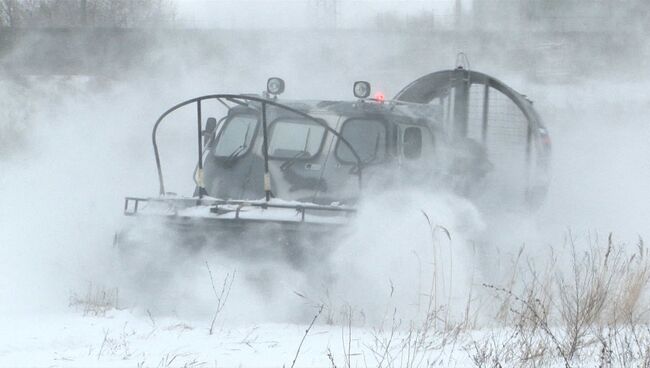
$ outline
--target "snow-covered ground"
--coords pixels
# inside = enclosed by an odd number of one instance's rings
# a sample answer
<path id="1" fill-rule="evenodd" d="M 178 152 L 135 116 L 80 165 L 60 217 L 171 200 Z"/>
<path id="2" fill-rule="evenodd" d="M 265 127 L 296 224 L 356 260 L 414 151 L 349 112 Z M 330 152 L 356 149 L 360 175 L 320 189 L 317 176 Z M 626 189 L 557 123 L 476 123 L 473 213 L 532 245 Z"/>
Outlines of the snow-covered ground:
<path id="1" fill-rule="evenodd" d="M 522 329 L 511 327 L 472 329 L 467 326 L 457 326 L 448 330 L 434 327 L 429 331 L 401 326 L 387 329 L 365 328 L 323 324 L 321 320 L 312 325 L 268 323 L 231 328 L 221 327 L 209 333 L 209 322 L 139 314 L 123 310 L 111 310 L 100 316 L 71 313 L 2 317 L 3 332 L 0 341 L 0 366 L 23 367 L 231 367 L 418 367 L 441 366 L 449 367 L 518 366 L 567 367 L 599 366 L 614 367 L 625 366 L 646 367 L 650 358 L 648 351 L 650 333 L 646 330 L 634 330 L 628 326 L 619 328 L 613 334 L 607 329 L 586 335 L 584 344 L 572 359 L 565 360 L 559 352 L 566 346 L 558 345 L 541 331 L 533 332 L 530 336 L 522 335 Z"/>
<path id="2" fill-rule="evenodd" d="M 222 328 L 209 335 L 209 321 L 190 321 L 171 318 L 159 318 L 133 314 L 128 311 L 112 310 L 102 317 L 84 316 L 80 313 L 49 314 L 2 320 L 3 332 L 0 342 L 0 366 L 7 366 L 126 367 L 146 366 L 161 367 L 211 367 L 254 366 L 277 367 L 291 364 L 306 327 L 286 324 L 267 324 L 228 329 Z M 328 347 L 340 358 L 341 343 L 340 330 L 330 326 L 315 325 L 303 345 L 297 364 L 301 366 L 329 366 Z"/>
<path id="3" fill-rule="evenodd" d="M 2 321 L 4 331 L 14 331 L 2 335 L 0 355 L 0 365 L 7 366 L 123 367 L 127 366 L 180 367 L 272 367 L 291 366 L 296 358 L 295 366 L 347 366 L 347 353 L 352 366 L 376 366 L 384 357 L 385 365 L 395 365 L 390 359 L 402 360 L 396 365 L 406 365 L 406 353 L 396 351 L 402 342 L 394 341 L 395 347 L 390 347 L 388 357 L 381 341 L 390 337 L 387 333 L 381 334 L 370 329 L 352 328 L 350 333 L 346 327 L 325 325 L 320 322 L 311 327 L 301 347 L 308 325 L 282 324 L 264 324 L 235 328 L 221 328 L 209 335 L 209 321 L 189 321 L 172 318 L 158 318 L 146 316 L 137 316 L 127 311 L 111 311 L 104 316 L 94 317 L 71 313 L 24 318 L 14 318 L 10 321 Z M 407 359 L 439 362 L 444 366 L 470 366 L 469 355 L 463 351 L 464 340 L 443 345 L 441 340 L 433 342 L 444 347 L 425 352 L 418 350 L 415 356 Z M 406 336 L 393 336 L 396 341 Z M 37 325 L 36 329 L 27 327 Z"/>

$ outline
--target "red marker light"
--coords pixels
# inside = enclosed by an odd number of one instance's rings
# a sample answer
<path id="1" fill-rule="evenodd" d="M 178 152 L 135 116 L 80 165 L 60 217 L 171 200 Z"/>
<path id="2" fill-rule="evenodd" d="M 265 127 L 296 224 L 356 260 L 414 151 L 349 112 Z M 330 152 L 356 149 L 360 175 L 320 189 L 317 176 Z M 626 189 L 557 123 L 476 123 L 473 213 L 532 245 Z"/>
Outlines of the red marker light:
<path id="1" fill-rule="evenodd" d="M 380 102 L 384 102 L 385 98 L 384 94 L 382 92 L 378 92 L 374 94 L 374 99 Z"/>

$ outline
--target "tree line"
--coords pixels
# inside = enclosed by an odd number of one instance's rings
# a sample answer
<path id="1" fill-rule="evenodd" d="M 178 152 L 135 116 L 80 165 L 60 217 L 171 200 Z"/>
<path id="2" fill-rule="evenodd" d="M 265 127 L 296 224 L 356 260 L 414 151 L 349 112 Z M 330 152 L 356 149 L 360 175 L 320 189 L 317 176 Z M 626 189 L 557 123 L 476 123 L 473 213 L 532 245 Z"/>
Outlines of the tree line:
<path id="1" fill-rule="evenodd" d="M 173 0 L 0 0 L 0 27 L 21 28 L 64 27 L 113 27 L 120 28 L 170 26 L 176 21 L 176 8 Z"/>

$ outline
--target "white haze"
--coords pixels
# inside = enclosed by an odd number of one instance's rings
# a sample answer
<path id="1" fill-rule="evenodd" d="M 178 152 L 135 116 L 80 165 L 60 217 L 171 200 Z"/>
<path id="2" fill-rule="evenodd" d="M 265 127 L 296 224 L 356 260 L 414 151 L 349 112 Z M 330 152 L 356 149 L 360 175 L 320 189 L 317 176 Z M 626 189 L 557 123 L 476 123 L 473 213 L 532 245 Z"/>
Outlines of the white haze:
<path id="1" fill-rule="evenodd" d="M 217 284 L 229 273 L 237 273 L 223 318 L 234 323 L 307 322 L 316 304 L 326 303 L 337 320 L 347 304 L 371 323 L 383 319 L 392 306 L 408 317 L 415 316 L 431 286 L 434 251 L 439 263 L 437 282 L 441 304 L 449 303 L 458 317 L 470 290 L 485 280 L 497 281 L 511 275 L 510 262 L 523 244 L 531 257 L 561 245 L 568 229 L 578 238 L 615 232 L 616 237 L 632 244 L 638 236 L 648 237 L 650 212 L 650 130 L 647 120 L 650 104 L 643 94 L 650 84 L 648 77 L 640 73 L 634 81 L 622 81 L 615 77 L 589 79 L 567 84 L 535 84 L 509 70 L 507 63 L 483 58 L 477 45 L 441 45 L 437 53 L 426 53 L 416 60 L 399 55 L 398 43 L 418 46 L 419 38 L 407 34 L 373 38 L 371 48 L 363 35 L 329 37 L 283 33 L 259 50 L 234 41 L 206 59 L 191 40 L 176 41 L 143 57 L 141 64 L 98 86 L 94 78 L 3 80 L 0 98 L 8 102 L 0 132 L 8 132 L 16 117 L 25 123 L 11 140 L 1 140 L 7 148 L 0 159 L 0 297 L 2 314 L 66 312 L 70 293 L 82 293 L 89 284 L 120 288 L 122 307 L 176 314 L 183 318 L 210 318 L 215 303 L 204 261 L 210 262 Z M 122 277 L 119 260 L 112 245 L 114 231 L 120 226 L 122 201 L 125 195 L 154 195 L 158 189 L 149 132 L 156 116 L 174 103 L 198 95 L 215 92 L 260 92 L 268 76 L 279 75 L 287 81 L 287 98 L 349 98 L 352 80 L 367 79 L 390 96 L 419 75 L 453 66 L 455 52 L 461 49 L 470 55 L 475 68 L 495 75 L 532 98 L 548 126 L 553 140 L 553 179 L 547 201 L 536 214 L 484 214 L 466 200 L 447 193 L 389 193 L 366 200 L 350 237 L 341 241 L 331 260 L 332 282 L 325 285 L 307 274 L 277 264 L 229 260 L 210 253 L 186 258 L 184 253 L 154 254 L 170 271 L 155 290 L 143 290 Z M 194 125 L 169 127 L 162 149 L 174 191 L 189 193 L 180 183 L 191 183 Z M 449 231 L 451 242 L 439 228 L 433 238 L 422 211 L 437 225 Z"/>

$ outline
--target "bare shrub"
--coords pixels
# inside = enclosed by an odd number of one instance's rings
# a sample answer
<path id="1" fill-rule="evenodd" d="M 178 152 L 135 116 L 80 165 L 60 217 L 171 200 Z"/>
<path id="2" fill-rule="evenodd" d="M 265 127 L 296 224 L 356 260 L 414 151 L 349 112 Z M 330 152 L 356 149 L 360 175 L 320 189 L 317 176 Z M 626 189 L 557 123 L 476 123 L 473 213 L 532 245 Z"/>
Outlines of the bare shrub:
<path id="1" fill-rule="evenodd" d="M 107 312 L 114 309 L 118 309 L 118 300 L 119 294 L 117 288 L 108 288 L 101 286 L 97 286 L 90 283 L 85 293 L 83 294 L 72 293 L 69 298 L 69 306 L 82 310 L 84 316 L 89 316 L 102 317 L 106 316 Z"/>
<path id="2" fill-rule="evenodd" d="M 235 277 L 236 271 L 233 271 L 233 273 L 227 273 L 223 281 L 220 291 L 217 291 L 214 278 L 208 262 L 206 260 L 205 264 L 209 274 L 212 289 L 216 299 L 216 303 L 215 310 L 210 326 L 209 330 L 209 334 L 212 335 L 214 331 L 214 327 L 218 316 L 221 312 L 225 306 L 227 300 L 230 294 L 233 282 Z"/>
<path id="3" fill-rule="evenodd" d="M 97 359 L 100 360 L 103 355 L 117 356 L 124 360 L 130 359 L 133 354 L 128 340 L 136 335 L 136 331 L 127 328 L 127 323 L 125 323 L 120 334 L 116 337 L 112 337 L 110 334 L 110 330 L 107 329 L 103 331 L 104 333 L 102 342 L 97 355 Z"/>
<path id="4" fill-rule="evenodd" d="M 344 362 L 340 366 L 349 367 L 355 364 L 349 358 L 353 355 L 362 355 L 365 366 L 409 368 L 438 365 L 451 365 L 456 362 L 455 349 L 463 350 L 476 367 L 534 367 L 547 366 L 650 367 L 650 325 L 647 287 L 650 283 L 650 266 L 642 238 L 635 246 L 616 242 L 612 234 L 602 243 L 589 235 L 584 242 L 579 242 L 569 233 L 568 240 L 563 247 L 551 248 L 547 259 L 527 259 L 522 247 L 514 261 L 515 266 L 503 286 L 482 284 L 489 293 L 474 297 L 471 286 L 464 316 L 458 322 L 451 317 L 449 301 L 439 296 L 442 290 L 436 286 L 443 279 L 436 267 L 441 260 L 434 258 L 438 245 L 434 236 L 435 231 L 443 231 L 451 239 L 446 229 L 434 226 L 425 213 L 429 225 L 434 253 L 430 292 L 422 302 L 424 314 L 409 321 L 400 320 L 398 309 L 388 308 L 380 326 L 372 329 L 372 340 L 362 344 L 359 351 L 352 354 L 352 308 L 348 305 L 341 333 Z M 476 330 L 477 325 L 470 316 L 476 308 L 471 304 L 477 301 L 481 304 L 495 304 L 494 315 Z M 332 366 L 338 366 L 328 348 L 328 356 Z M 368 356 L 375 361 L 365 361 Z M 394 290 L 391 284 L 391 299 Z"/>
<path id="5" fill-rule="evenodd" d="M 294 368 L 296 362 L 298 358 L 303 344 L 306 338 L 316 321 L 319 317 L 324 309 L 324 305 L 321 305 L 318 310 L 318 311 L 314 316 L 310 324 L 305 331 L 305 333 L 302 338 L 299 344 L 297 349 L 293 360 L 290 368 Z M 333 365 L 333 360 L 330 354 L 330 359 Z"/>
<path id="6" fill-rule="evenodd" d="M 648 271 L 649 264 L 644 256 L 643 244 L 641 240 L 637 251 L 630 255 L 622 244 L 615 244 L 610 232 L 606 248 L 593 245 L 580 258 L 576 253 L 576 247 L 572 239 L 570 244 L 572 257 L 572 280 L 568 282 L 562 277 L 558 277 L 558 292 L 561 302 L 559 309 L 565 336 L 564 348 L 568 357 L 572 358 L 580 348 L 596 342 L 591 330 L 596 326 L 603 325 L 615 326 L 620 324 L 631 325 L 640 322 L 639 303 L 643 291 L 650 281 Z"/>
<path id="7" fill-rule="evenodd" d="M 633 254 L 624 244 L 616 244 L 611 233 L 604 247 L 590 241 L 584 250 L 580 252 L 573 236 L 569 233 L 568 249 L 570 266 L 568 272 L 563 271 L 552 258 L 551 266 L 539 276 L 530 265 L 528 277 L 522 278 L 533 280 L 521 286 L 518 294 L 512 291 L 518 287 L 511 283 L 505 288 L 485 284 L 486 288 L 495 292 L 495 296 L 503 303 L 497 315 L 497 319 L 514 330 L 514 337 L 504 344 L 511 343 L 518 348 L 512 349 L 518 365 L 528 364 L 536 365 L 553 357 L 562 359 L 567 367 L 580 358 L 598 355 L 600 367 L 610 366 L 614 363 L 623 366 L 644 361 L 647 344 L 647 332 L 641 333 L 637 329 L 647 321 L 647 309 L 644 302 L 645 295 L 650 279 L 650 268 L 641 238 Z M 488 357 L 494 356 L 494 348 L 484 351 L 477 350 L 477 346 L 488 346 L 475 343 L 471 355 L 474 362 L 485 362 Z"/>

